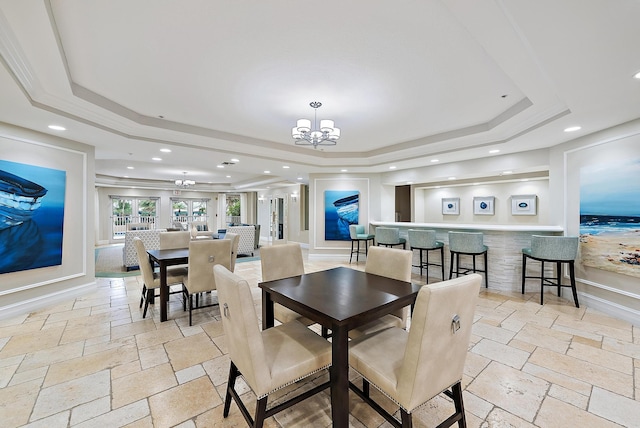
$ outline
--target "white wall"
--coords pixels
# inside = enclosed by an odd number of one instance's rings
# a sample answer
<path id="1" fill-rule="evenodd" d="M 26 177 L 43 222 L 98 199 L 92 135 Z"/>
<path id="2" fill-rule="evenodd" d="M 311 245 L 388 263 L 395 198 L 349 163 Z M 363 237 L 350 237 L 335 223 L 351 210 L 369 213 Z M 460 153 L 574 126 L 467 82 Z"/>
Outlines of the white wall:
<path id="1" fill-rule="evenodd" d="M 414 212 L 414 222 L 429 223 L 494 224 L 499 225 L 552 225 L 549 221 L 549 212 L 552 207 L 549 196 L 549 179 L 537 179 L 537 180 L 495 183 L 481 183 L 462 186 L 433 188 L 413 188 Z M 537 215 L 512 215 L 511 204 L 512 195 L 537 195 Z M 475 215 L 473 208 L 473 198 L 480 196 L 494 196 L 494 215 Z M 460 215 L 442 215 L 442 198 L 460 198 Z"/>
<path id="2" fill-rule="evenodd" d="M 95 289 L 94 238 L 94 147 L 6 124 L 0 123 L 0 152 L 4 160 L 65 171 L 66 178 L 63 237 L 62 265 L 0 274 L 0 317 L 4 318 L 36 309 Z M 7 242 L 0 242 L 1 246 Z"/>

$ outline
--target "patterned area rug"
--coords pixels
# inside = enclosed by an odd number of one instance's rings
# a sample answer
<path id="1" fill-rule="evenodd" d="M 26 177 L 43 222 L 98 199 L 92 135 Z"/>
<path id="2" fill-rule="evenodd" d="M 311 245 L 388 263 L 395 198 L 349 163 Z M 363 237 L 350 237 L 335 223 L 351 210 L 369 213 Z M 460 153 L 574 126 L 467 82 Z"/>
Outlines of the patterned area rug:
<path id="1" fill-rule="evenodd" d="M 118 244 L 116 245 L 101 247 L 95 249 L 95 277 L 105 277 L 114 278 L 140 275 L 140 271 L 136 269 L 127 272 L 123 264 L 123 258 L 122 253 L 124 244 Z M 235 263 L 239 263 L 260 260 L 259 254 L 259 250 L 255 250 L 254 256 L 239 256 Z"/>

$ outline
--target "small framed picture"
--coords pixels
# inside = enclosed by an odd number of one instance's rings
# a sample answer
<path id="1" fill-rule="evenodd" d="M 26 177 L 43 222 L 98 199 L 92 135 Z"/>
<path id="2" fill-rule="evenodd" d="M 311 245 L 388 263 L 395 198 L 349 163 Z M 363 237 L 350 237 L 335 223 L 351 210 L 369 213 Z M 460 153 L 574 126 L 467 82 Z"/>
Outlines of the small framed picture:
<path id="1" fill-rule="evenodd" d="M 442 198 L 442 215 L 459 215 L 460 213 L 459 206 L 460 202 L 460 198 Z"/>
<path id="2" fill-rule="evenodd" d="M 494 205 L 495 197 L 491 196 L 485 196 L 483 197 L 474 197 L 473 199 L 474 215 L 494 215 Z"/>
<path id="3" fill-rule="evenodd" d="M 511 201 L 512 215 L 537 215 L 537 195 L 511 195 Z"/>

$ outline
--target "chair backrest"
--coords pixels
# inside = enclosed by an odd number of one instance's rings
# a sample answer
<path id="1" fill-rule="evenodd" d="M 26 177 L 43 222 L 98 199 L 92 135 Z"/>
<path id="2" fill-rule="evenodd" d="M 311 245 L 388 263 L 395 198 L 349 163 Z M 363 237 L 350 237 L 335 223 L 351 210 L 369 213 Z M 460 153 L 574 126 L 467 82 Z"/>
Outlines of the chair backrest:
<path id="1" fill-rule="evenodd" d="M 531 255 L 538 258 L 554 260 L 575 260 L 577 256 L 579 237 L 549 236 L 533 235 L 531 239 Z"/>
<path id="2" fill-rule="evenodd" d="M 411 282 L 411 275 L 412 251 L 390 248 L 373 246 L 369 248 L 365 268 L 365 272 L 387 277 L 406 282 Z M 406 327 L 409 307 L 406 307 L 391 313 L 402 320 L 402 328 Z"/>
<path id="3" fill-rule="evenodd" d="M 143 241 L 138 237 L 133 238 L 133 243 L 136 250 L 138 261 L 139 266 L 145 286 L 148 288 L 154 288 L 154 279 L 153 270 Z"/>
<path id="4" fill-rule="evenodd" d="M 218 298 L 225 336 L 230 358 L 242 374 L 246 381 L 258 397 L 269 392 L 270 380 L 270 372 L 264 358 L 265 354 L 265 348 L 249 284 L 244 280 L 221 265 L 216 265 L 213 270 L 218 288 Z"/>
<path id="5" fill-rule="evenodd" d="M 296 243 L 290 243 L 286 244 L 261 247 L 260 254 L 262 273 L 262 281 L 270 281 L 304 274 L 304 264 L 301 246 Z"/>
<path id="6" fill-rule="evenodd" d="M 217 288 L 212 268 L 216 265 L 221 265 L 230 270 L 231 266 L 231 241 L 226 239 L 212 240 L 194 240 L 189 243 L 189 254 L 187 287 L 190 294 L 207 291 L 217 290 Z"/>
<path id="7" fill-rule="evenodd" d="M 398 378 L 398 401 L 406 410 L 410 411 L 462 379 L 465 359 L 467 354 L 477 300 L 482 277 L 476 273 L 459 278 L 426 285 L 419 291 L 412 317 L 412 321 L 404 357 Z"/>
<path id="8" fill-rule="evenodd" d="M 483 232 L 456 232 L 450 231 L 448 234 L 450 251 L 466 253 L 479 253 L 484 252 L 483 236 Z"/>
<path id="9" fill-rule="evenodd" d="M 191 239 L 190 232 L 188 231 L 175 231 L 171 232 L 160 232 L 160 249 L 172 249 L 185 248 L 189 247 L 189 243 Z"/>
<path id="10" fill-rule="evenodd" d="M 239 240 L 240 238 L 238 234 L 232 233 L 227 233 L 229 234 L 225 234 L 224 239 L 229 239 L 231 242 L 231 252 L 232 250 L 230 269 L 233 273 L 235 271 L 235 267 L 237 256 L 239 244 Z"/>
<path id="11" fill-rule="evenodd" d="M 435 230 L 408 229 L 408 239 L 410 247 L 428 249 L 436 247 L 436 242 L 437 242 Z"/>
<path id="12" fill-rule="evenodd" d="M 386 244 L 396 244 L 400 243 L 399 228 L 380 227 L 376 227 L 375 232 L 375 239 L 377 243 Z"/>
<path id="13" fill-rule="evenodd" d="M 362 235 L 365 234 L 365 229 L 364 225 L 349 225 L 350 238 L 353 239 L 358 239 L 358 235 Z"/>

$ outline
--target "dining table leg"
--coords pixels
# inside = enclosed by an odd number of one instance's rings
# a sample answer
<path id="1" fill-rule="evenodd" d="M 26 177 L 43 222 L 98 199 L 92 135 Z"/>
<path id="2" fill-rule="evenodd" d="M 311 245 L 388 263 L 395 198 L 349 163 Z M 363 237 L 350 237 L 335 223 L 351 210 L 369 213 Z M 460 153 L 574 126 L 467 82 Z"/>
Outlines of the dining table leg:
<path id="1" fill-rule="evenodd" d="M 262 321 L 263 331 L 269 328 L 274 327 L 274 303 L 272 299 L 270 293 L 263 290 L 262 295 Z"/>
<path id="2" fill-rule="evenodd" d="M 348 354 L 348 330 L 342 326 L 332 325 L 332 365 L 330 369 L 331 399 L 333 426 L 335 428 L 345 428 L 349 426 L 349 384 L 348 375 L 349 371 Z"/>
<path id="3" fill-rule="evenodd" d="M 160 311 L 160 318 L 161 322 L 167 321 L 168 318 L 167 313 L 167 305 L 169 298 L 169 290 L 167 284 L 167 267 L 165 263 L 160 263 Z"/>

